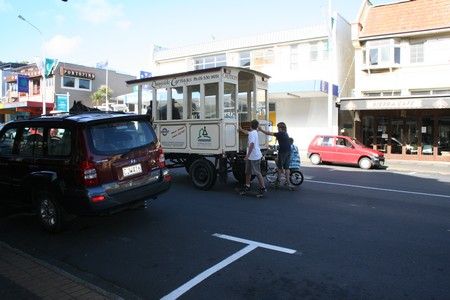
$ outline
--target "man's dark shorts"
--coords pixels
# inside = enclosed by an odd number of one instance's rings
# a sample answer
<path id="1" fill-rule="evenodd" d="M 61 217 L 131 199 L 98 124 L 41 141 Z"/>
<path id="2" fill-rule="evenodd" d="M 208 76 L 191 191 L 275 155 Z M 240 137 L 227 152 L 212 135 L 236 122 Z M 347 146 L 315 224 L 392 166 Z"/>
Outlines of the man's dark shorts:
<path id="1" fill-rule="evenodd" d="M 286 152 L 288 153 L 280 153 L 278 154 L 278 158 L 276 162 L 277 168 L 280 169 L 289 169 L 290 157 L 290 152 Z"/>

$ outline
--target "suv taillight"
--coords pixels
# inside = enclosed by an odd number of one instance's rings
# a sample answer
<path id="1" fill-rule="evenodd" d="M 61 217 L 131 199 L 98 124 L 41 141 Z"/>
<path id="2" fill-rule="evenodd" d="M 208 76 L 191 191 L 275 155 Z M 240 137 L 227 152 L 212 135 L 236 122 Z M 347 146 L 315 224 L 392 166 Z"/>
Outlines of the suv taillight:
<path id="1" fill-rule="evenodd" d="M 94 163 L 89 161 L 83 161 L 81 164 L 81 175 L 82 183 L 86 186 L 95 186 L 99 184 L 97 174 Z"/>
<path id="2" fill-rule="evenodd" d="M 164 149 L 160 148 L 158 150 L 158 167 L 163 168 L 165 168 L 165 157 L 163 151 L 163 150 Z"/>

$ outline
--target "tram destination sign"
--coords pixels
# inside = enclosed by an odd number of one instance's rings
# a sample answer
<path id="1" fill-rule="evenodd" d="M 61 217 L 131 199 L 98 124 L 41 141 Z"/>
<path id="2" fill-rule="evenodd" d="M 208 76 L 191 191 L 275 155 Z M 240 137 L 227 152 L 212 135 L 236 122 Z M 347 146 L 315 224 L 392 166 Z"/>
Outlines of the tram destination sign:
<path id="1" fill-rule="evenodd" d="M 153 89 L 166 88 L 188 85 L 204 83 L 212 82 L 216 82 L 220 79 L 221 73 L 217 72 L 218 73 L 211 73 L 180 77 L 170 78 L 152 81 L 151 80 L 151 85 Z"/>

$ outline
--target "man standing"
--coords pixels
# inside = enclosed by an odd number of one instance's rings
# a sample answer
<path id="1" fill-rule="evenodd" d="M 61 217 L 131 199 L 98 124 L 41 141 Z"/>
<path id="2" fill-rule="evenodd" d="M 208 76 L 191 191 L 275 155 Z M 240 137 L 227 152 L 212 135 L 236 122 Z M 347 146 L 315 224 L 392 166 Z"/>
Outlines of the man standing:
<path id="1" fill-rule="evenodd" d="M 289 168 L 291 148 L 289 141 L 289 137 L 287 133 L 287 125 L 283 122 L 277 123 L 278 132 L 269 132 L 259 127 L 257 129 L 267 135 L 275 136 L 278 142 L 279 146 L 278 154 L 278 158 L 276 161 L 278 172 L 278 177 L 275 183 L 275 187 L 279 186 L 282 173 L 284 172 L 286 180 L 285 184 L 291 188 L 293 187 L 289 180 L 290 176 L 290 172 Z"/>
<path id="2" fill-rule="evenodd" d="M 257 120 L 251 120 L 251 127 L 250 132 L 239 127 L 239 131 L 244 133 L 248 135 L 248 145 L 247 152 L 245 158 L 245 172 L 246 176 L 245 181 L 245 185 L 241 192 L 244 193 L 248 192 L 250 189 L 251 176 L 256 175 L 258 179 L 259 185 L 258 196 L 262 196 L 266 191 L 263 177 L 261 173 L 260 166 L 261 162 L 262 154 L 259 147 L 259 141 L 257 129 L 258 129 L 259 123 Z"/>

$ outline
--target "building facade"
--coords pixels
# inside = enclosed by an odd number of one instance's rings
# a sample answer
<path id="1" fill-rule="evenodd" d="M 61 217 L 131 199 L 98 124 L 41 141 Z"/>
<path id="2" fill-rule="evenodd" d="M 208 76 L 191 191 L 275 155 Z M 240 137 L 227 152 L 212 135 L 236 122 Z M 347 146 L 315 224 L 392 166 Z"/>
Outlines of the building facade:
<path id="1" fill-rule="evenodd" d="M 340 112 L 340 126 L 352 127 L 352 134 L 366 145 L 384 152 L 388 158 L 427 160 L 450 160 L 450 2 L 446 0 L 424 0 L 404 1 L 390 4 L 375 6 L 368 1 L 364 0 L 360 9 L 356 24 L 352 24 L 352 39 L 355 50 L 355 89 L 352 97 L 344 97 L 339 100 Z"/>
<path id="2" fill-rule="evenodd" d="M 324 133 L 338 133 L 338 110 L 335 104 L 336 96 L 349 95 L 353 87 L 353 70 L 351 63 L 354 55 L 351 43 L 351 25 L 338 14 L 334 14 L 329 24 L 279 32 L 266 33 L 261 35 L 218 41 L 213 41 L 192 46 L 170 49 L 155 47 L 151 69 L 153 76 L 170 74 L 221 66 L 234 66 L 253 69 L 271 76 L 268 92 L 269 102 L 269 118 L 275 124 L 282 121 L 287 124 L 288 132 L 300 149 L 305 150 L 315 134 Z M 144 97 L 144 105 L 150 101 Z"/>
<path id="3" fill-rule="evenodd" d="M 80 101 L 85 105 L 92 107 L 91 95 L 99 89 L 102 85 L 106 85 L 107 78 L 108 76 L 108 88 L 112 90 L 111 101 L 112 103 L 116 97 L 130 92 L 131 88 L 126 85 L 127 80 L 135 79 L 135 76 L 118 73 L 112 70 L 108 70 L 67 63 L 63 62 L 59 62 L 49 70 L 47 76 L 43 77 L 41 71 L 36 64 L 30 64 L 10 70 L 9 75 L 5 77 L 6 92 L 0 104 L 0 112 L 3 116 L 4 121 L 7 121 L 22 117 L 37 116 L 43 114 L 43 99 L 45 99 L 45 107 L 47 113 L 53 110 L 62 110 L 57 106 L 58 99 L 62 98 L 66 99 L 68 108 L 72 106 L 74 101 Z"/>

